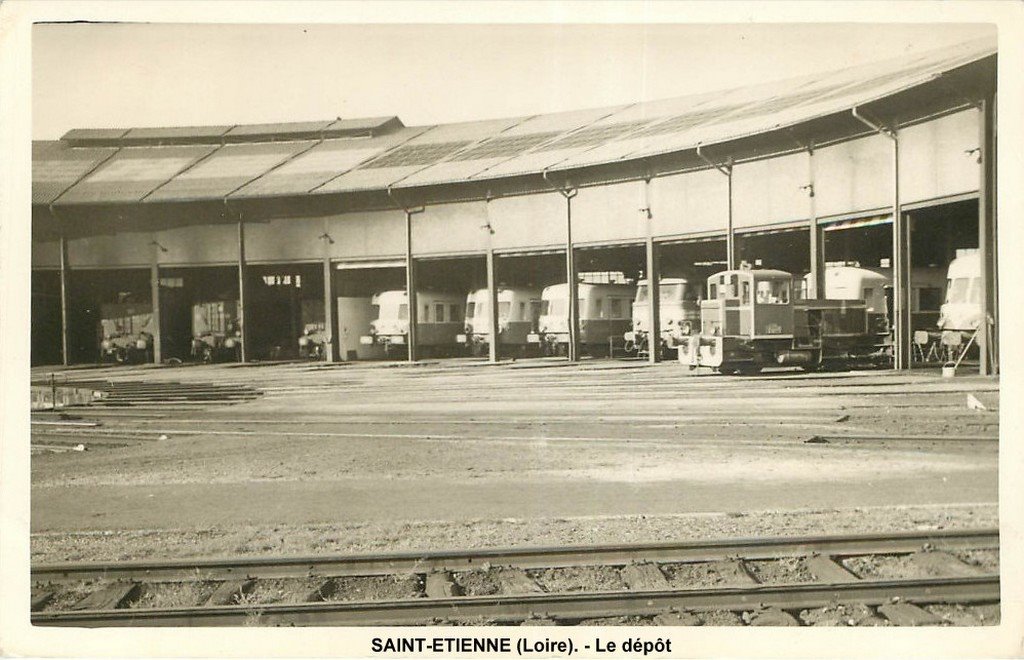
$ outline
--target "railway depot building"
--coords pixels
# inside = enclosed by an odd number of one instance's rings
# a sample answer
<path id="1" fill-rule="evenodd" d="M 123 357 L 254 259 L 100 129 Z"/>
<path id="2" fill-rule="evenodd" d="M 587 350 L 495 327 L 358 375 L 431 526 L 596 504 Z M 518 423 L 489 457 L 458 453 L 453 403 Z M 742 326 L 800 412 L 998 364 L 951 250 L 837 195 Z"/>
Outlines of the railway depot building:
<path id="1" fill-rule="evenodd" d="M 812 297 L 823 297 L 826 263 L 854 263 L 891 272 L 895 367 L 908 369 L 915 355 L 915 313 L 937 308 L 945 294 L 947 270 L 958 253 L 975 250 L 981 266 L 975 296 L 985 322 L 975 335 L 982 374 L 997 369 L 995 166 L 995 41 L 977 41 L 934 52 L 755 86 L 615 107 L 433 126 L 405 126 L 398 116 L 262 125 L 72 130 L 58 140 L 33 144 L 32 364 L 96 362 L 110 335 L 140 330 L 109 327 L 113 317 L 142 319 L 152 339 L 145 360 L 196 359 L 196 335 L 217 335 L 242 361 L 296 357 L 305 336 L 322 341 L 327 361 L 380 357 L 378 347 L 363 343 L 381 291 L 409 290 L 409 359 L 423 356 L 416 336 L 432 323 L 462 323 L 468 292 L 485 288 L 496 314 L 501 287 L 542 287 L 577 280 L 578 273 L 617 273 L 651 282 L 650 299 L 658 300 L 658 283 L 674 276 L 701 279 L 742 264 L 792 273 Z M 659 335 L 658 305 L 651 305 L 650 332 Z"/>

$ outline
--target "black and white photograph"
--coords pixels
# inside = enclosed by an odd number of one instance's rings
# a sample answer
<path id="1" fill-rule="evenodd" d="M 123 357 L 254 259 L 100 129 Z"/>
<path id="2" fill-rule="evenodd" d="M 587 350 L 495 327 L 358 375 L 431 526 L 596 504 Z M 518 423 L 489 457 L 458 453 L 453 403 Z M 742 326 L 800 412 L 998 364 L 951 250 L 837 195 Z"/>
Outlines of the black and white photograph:
<path id="1" fill-rule="evenodd" d="M 498 3 L 298 3 L 292 16 L 284 3 L 41 3 L 0 6 L 12 28 L 5 74 L 18 69 L 26 132 L 5 153 L 3 285 L 4 563 L 7 616 L 4 655 L 349 655 L 361 657 L 672 657 L 900 654 L 1012 656 L 1022 651 L 1018 563 L 1021 453 L 1011 432 L 1019 339 L 1013 214 L 1020 214 L 1020 3 L 863 3 L 835 3 L 613 3 L 585 2 Z M 839 647 L 824 643 L 811 626 L 850 636 Z"/>

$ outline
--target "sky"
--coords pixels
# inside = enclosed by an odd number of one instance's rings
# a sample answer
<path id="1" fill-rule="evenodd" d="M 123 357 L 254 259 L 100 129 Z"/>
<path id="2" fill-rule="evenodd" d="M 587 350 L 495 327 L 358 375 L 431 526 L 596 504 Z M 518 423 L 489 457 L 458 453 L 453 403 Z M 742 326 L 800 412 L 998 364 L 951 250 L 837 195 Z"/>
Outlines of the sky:
<path id="1" fill-rule="evenodd" d="M 561 24 L 520 25 L 370 24 L 326 25 L 43 24 L 33 27 L 33 139 L 56 139 L 72 128 L 238 124 L 398 115 L 407 126 L 526 115 L 623 104 L 728 88 L 833 69 L 964 41 L 992 33 L 992 27 L 978 24 L 766 24 L 714 25 L 679 24 L 595 25 Z"/>

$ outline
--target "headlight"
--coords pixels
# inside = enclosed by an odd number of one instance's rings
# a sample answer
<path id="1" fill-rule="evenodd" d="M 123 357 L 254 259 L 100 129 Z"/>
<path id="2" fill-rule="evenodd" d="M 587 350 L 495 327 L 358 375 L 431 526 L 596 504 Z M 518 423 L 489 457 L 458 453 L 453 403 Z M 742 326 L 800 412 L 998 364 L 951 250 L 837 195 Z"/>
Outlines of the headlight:
<path id="1" fill-rule="evenodd" d="M 226 337 L 224 344 L 226 348 L 234 348 L 236 344 L 236 340 L 232 337 L 228 337 L 227 339 Z"/>
<path id="2" fill-rule="evenodd" d="M 298 343 L 300 347 L 304 347 L 308 346 L 309 342 L 309 340 L 308 336 L 302 336 L 298 338 Z"/>
<path id="3" fill-rule="evenodd" d="M 107 339 L 105 339 L 101 341 L 101 348 L 106 351 L 106 350 L 110 350 L 111 346 L 112 346 L 111 342 Z"/>
<path id="4" fill-rule="evenodd" d="M 138 350 L 147 350 L 148 346 L 148 340 L 140 338 L 136 341 L 135 345 Z"/>

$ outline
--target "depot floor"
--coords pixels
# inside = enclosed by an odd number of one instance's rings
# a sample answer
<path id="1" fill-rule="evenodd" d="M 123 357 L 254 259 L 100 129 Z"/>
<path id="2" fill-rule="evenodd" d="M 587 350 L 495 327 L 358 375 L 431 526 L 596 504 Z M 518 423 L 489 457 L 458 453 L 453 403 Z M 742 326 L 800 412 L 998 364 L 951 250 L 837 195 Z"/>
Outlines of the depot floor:
<path id="1" fill-rule="evenodd" d="M 241 554 L 283 554 L 605 542 L 987 526 L 997 525 L 997 444 L 989 439 L 998 434 L 998 380 L 971 376 L 943 379 L 934 371 L 821 374 L 779 373 L 750 378 L 690 374 L 680 365 L 598 360 L 570 366 L 550 359 L 488 366 L 468 359 L 415 365 L 347 364 L 212 365 L 181 368 L 140 367 L 69 370 L 70 379 L 109 379 L 128 382 L 237 383 L 259 388 L 263 395 L 251 402 L 162 405 L 157 402 L 119 409 L 74 411 L 90 432 L 124 439 L 124 446 L 85 443 L 88 451 L 41 451 L 32 455 L 31 527 L 33 560 L 47 561 Z M 42 447 L 54 424 L 33 424 L 33 444 Z M 878 439 L 882 435 L 933 437 L 937 439 Z M 968 393 L 987 409 L 967 407 Z M 55 420 L 42 413 L 34 421 Z"/>

